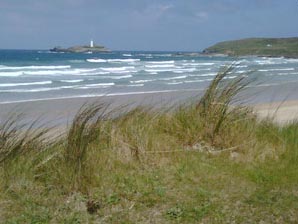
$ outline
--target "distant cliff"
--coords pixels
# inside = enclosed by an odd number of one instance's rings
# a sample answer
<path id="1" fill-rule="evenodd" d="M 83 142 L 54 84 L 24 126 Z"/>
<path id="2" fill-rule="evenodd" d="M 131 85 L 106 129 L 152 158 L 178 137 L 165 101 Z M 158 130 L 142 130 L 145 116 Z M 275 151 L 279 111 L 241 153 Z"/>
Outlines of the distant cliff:
<path id="1" fill-rule="evenodd" d="M 50 49 L 50 51 L 55 52 L 75 53 L 90 53 L 88 52 L 96 53 L 100 53 L 109 52 L 111 51 L 103 46 L 96 45 L 92 47 L 88 46 L 76 46 L 68 48 L 54 47 L 56 48 Z"/>
<path id="2" fill-rule="evenodd" d="M 203 51 L 204 54 L 223 54 L 231 56 L 244 56 L 253 55 L 258 56 L 277 57 L 281 57 L 298 58 L 298 38 L 297 37 L 293 38 L 253 38 L 221 42 L 216 44 L 208 48 Z"/>

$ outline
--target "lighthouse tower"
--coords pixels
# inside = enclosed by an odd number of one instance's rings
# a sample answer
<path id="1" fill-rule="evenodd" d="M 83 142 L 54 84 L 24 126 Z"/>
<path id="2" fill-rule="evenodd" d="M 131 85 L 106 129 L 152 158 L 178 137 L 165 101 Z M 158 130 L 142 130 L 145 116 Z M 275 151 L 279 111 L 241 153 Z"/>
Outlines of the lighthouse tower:
<path id="1" fill-rule="evenodd" d="M 93 48 L 94 47 L 94 43 L 92 39 L 90 42 L 90 48 Z"/>

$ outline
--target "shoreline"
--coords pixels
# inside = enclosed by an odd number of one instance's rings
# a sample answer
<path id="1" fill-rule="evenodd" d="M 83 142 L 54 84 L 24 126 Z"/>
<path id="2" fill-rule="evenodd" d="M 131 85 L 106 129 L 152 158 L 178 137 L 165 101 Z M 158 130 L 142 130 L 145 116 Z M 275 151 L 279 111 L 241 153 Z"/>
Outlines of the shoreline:
<path id="1" fill-rule="evenodd" d="M 129 108 L 140 106 L 147 106 L 155 108 L 163 108 L 190 102 L 195 100 L 203 94 L 203 90 L 188 89 L 190 90 L 163 91 L 155 92 L 156 91 L 137 93 L 135 92 L 123 95 L 109 94 L 99 96 L 54 98 L 25 101 L 23 102 L 0 103 L 0 120 L 5 119 L 9 113 L 17 111 L 25 114 L 28 121 L 40 117 L 45 121 L 55 125 L 64 126 L 70 122 L 82 105 L 90 103 L 102 102 L 108 105 L 111 110 L 126 106 Z M 295 99 L 283 100 L 284 101 L 271 99 L 271 102 L 259 102 L 257 97 L 257 101 L 253 102 L 247 102 L 243 104 L 253 109 L 254 113 L 261 119 L 270 118 L 275 122 L 279 124 L 285 124 L 298 118 L 298 100 Z"/>

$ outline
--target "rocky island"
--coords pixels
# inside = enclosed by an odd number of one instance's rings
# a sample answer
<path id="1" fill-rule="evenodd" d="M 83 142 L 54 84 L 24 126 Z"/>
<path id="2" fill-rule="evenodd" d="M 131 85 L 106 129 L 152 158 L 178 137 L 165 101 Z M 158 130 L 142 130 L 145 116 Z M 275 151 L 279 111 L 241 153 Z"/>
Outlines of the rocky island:
<path id="1" fill-rule="evenodd" d="M 238 40 L 221 42 L 214 45 L 204 50 L 203 54 L 211 55 L 216 54 L 224 54 L 230 56 L 254 56 L 277 57 L 298 58 L 298 37 L 294 37 L 292 38 L 251 38 Z"/>
<path id="2" fill-rule="evenodd" d="M 49 50 L 52 52 L 63 53 L 104 53 L 111 52 L 110 50 L 103 46 L 97 45 L 94 44 L 92 40 L 90 43 L 90 45 L 78 46 L 68 47 L 70 48 L 55 47 Z"/>

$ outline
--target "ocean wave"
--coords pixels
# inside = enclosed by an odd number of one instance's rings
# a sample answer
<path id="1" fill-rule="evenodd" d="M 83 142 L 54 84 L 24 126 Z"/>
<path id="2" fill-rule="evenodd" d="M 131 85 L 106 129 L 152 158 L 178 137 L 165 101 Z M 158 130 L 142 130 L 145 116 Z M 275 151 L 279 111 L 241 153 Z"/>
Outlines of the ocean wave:
<path id="1" fill-rule="evenodd" d="M 101 70 L 111 72 L 117 72 L 130 71 L 131 69 L 135 69 L 135 67 L 133 66 L 129 66 L 125 67 L 115 67 L 105 68 L 101 68 Z"/>
<path id="2" fill-rule="evenodd" d="M 259 69 L 258 71 L 262 72 L 275 71 L 293 71 L 296 69 L 294 68 L 279 68 L 275 69 Z"/>
<path id="3" fill-rule="evenodd" d="M 264 76 L 283 76 L 294 75 L 298 75 L 298 72 L 290 72 L 288 73 L 279 73 L 275 74 L 277 73 L 271 74 L 267 74 Z"/>
<path id="4" fill-rule="evenodd" d="M 176 62 L 172 60 L 170 61 L 152 61 L 146 63 L 153 64 L 173 64 Z"/>
<path id="5" fill-rule="evenodd" d="M 172 54 L 154 54 L 155 56 L 160 57 L 172 57 Z"/>
<path id="6" fill-rule="evenodd" d="M 121 76 L 108 76 L 104 78 L 117 79 L 123 79 L 130 78 L 133 76 L 131 75 L 125 75 Z"/>
<path id="7" fill-rule="evenodd" d="M 81 79 L 76 79 L 78 80 L 59 80 L 60 82 L 73 83 L 83 82 L 85 80 Z"/>
<path id="8" fill-rule="evenodd" d="M 152 54 L 137 54 L 137 56 L 150 57 L 152 57 Z"/>
<path id="9" fill-rule="evenodd" d="M 235 73 L 239 74 L 248 73 L 250 71 L 245 70 L 241 70 L 239 71 L 235 71 Z"/>
<path id="10" fill-rule="evenodd" d="M 169 80 L 182 79 L 184 79 L 188 77 L 185 75 L 183 76 L 179 76 L 167 78 L 162 78 L 158 80 L 166 80 L 164 81 Z"/>
<path id="11" fill-rule="evenodd" d="M 14 89 L 4 90 L 0 90 L 0 92 L 4 93 L 8 92 L 19 93 L 27 93 L 42 92 L 55 91 L 65 89 L 72 89 L 76 87 L 79 87 L 77 86 L 61 86 L 59 87 L 54 87 L 42 88 L 26 89 Z"/>
<path id="12" fill-rule="evenodd" d="M 23 72 L 23 75 L 80 75 L 92 72 L 97 71 L 97 69 L 74 69 L 70 70 L 50 70 L 32 71 L 27 71 Z"/>
<path id="13" fill-rule="evenodd" d="M 215 63 L 211 62 L 209 63 L 198 63 L 199 66 L 208 66 L 215 65 Z"/>
<path id="14" fill-rule="evenodd" d="M 213 80 L 214 79 L 204 79 L 202 80 L 188 80 L 183 82 L 186 83 L 191 83 L 204 82 L 209 82 Z"/>
<path id="15" fill-rule="evenodd" d="M 174 70 L 172 69 L 146 69 L 143 71 L 150 73 L 154 73 L 167 72 L 171 72 Z"/>
<path id="16" fill-rule="evenodd" d="M 156 79 L 152 79 L 148 80 L 142 80 L 130 81 L 130 83 L 144 83 L 149 82 L 156 81 Z"/>
<path id="17" fill-rule="evenodd" d="M 75 59 L 73 60 L 68 60 L 68 62 L 73 63 L 82 63 L 86 61 L 83 60 Z"/>
<path id="18" fill-rule="evenodd" d="M 193 72 L 197 71 L 197 69 L 193 68 L 183 68 L 181 69 L 173 69 L 172 72 L 177 73 Z"/>
<path id="19" fill-rule="evenodd" d="M 69 65 L 53 66 L 15 66 L 17 67 L 9 66 L 2 66 L 4 65 L 0 66 L 0 70 L 46 70 L 44 69 L 49 70 L 64 69 L 68 69 L 72 67 Z"/>
<path id="20" fill-rule="evenodd" d="M 183 82 L 173 82 L 169 83 L 165 83 L 168 85 L 177 85 L 185 83 Z"/>
<path id="21" fill-rule="evenodd" d="M 198 63 L 184 63 L 181 65 L 186 66 L 198 66 L 200 64 Z"/>
<path id="22" fill-rule="evenodd" d="M 24 74 L 23 71 L 18 71 L 16 72 L 0 72 L 0 77 L 16 77 L 20 76 Z"/>
<path id="23" fill-rule="evenodd" d="M 103 59 L 86 59 L 87 62 L 94 63 L 104 63 L 108 61 L 104 59 Z"/>
<path id="24" fill-rule="evenodd" d="M 145 65 L 146 68 L 166 68 L 175 67 L 175 65 L 173 64 L 160 64 L 158 65 Z"/>
<path id="25" fill-rule="evenodd" d="M 0 87 L 9 87 L 24 86 L 39 85 L 45 85 L 52 84 L 52 81 L 43 81 L 39 82 L 35 82 L 21 83 L 2 83 L 1 82 Z"/>
<path id="26" fill-rule="evenodd" d="M 115 83 L 98 83 L 96 84 L 89 84 L 81 86 L 75 87 L 75 89 L 85 89 L 100 88 L 107 88 L 111 86 L 115 85 Z"/>
<path id="27" fill-rule="evenodd" d="M 131 57 L 133 55 L 129 54 L 123 54 L 124 57 Z"/>
<path id="28" fill-rule="evenodd" d="M 139 59 L 109 59 L 106 61 L 111 62 L 113 63 L 114 62 L 118 63 L 116 62 L 138 62 L 141 60 Z"/>
<path id="29" fill-rule="evenodd" d="M 100 72 L 96 70 L 98 69 L 75 69 L 71 70 L 49 70 L 31 71 L 24 71 L 6 72 L 0 72 L 0 77 L 9 77 L 28 76 L 49 76 L 68 75 L 94 75 L 103 74 L 107 74 L 110 72 Z M 93 72 L 96 71 L 98 72 Z"/>
<path id="30" fill-rule="evenodd" d="M 138 62 L 141 60 L 139 59 L 86 59 L 86 61 L 93 63 L 103 63 L 107 62 L 111 63 L 115 63 L 128 62 L 126 63 Z"/>
<path id="31" fill-rule="evenodd" d="M 165 83 L 168 85 L 176 85 L 180 84 L 193 83 L 194 83 L 209 82 L 213 80 L 214 79 L 198 79 L 194 80 L 188 80 L 176 82 Z"/>
<path id="32" fill-rule="evenodd" d="M 190 75 L 188 76 L 195 77 L 202 77 L 211 76 L 215 76 L 218 74 L 216 73 L 204 73 L 206 74 L 202 74 Z"/>
<path id="33" fill-rule="evenodd" d="M 88 84 L 83 86 L 90 87 L 105 86 L 112 86 L 116 84 L 114 83 L 99 83 L 95 84 Z"/>
<path id="34" fill-rule="evenodd" d="M 260 65 L 273 65 L 282 64 L 282 62 L 281 61 L 277 61 L 272 59 L 270 60 L 259 60 L 253 61 L 256 63 Z"/>
<path id="35" fill-rule="evenodd" d="M 249 66 L 247 65 L 236 65 L 235 68 L 247 68 Z"/>
<path id="36" fill-rule="evenodd" d="M 127 87 L 143 87 L 145 85 L 143 84 L 133 84 L 129 85 L 124 85 Z"/>

